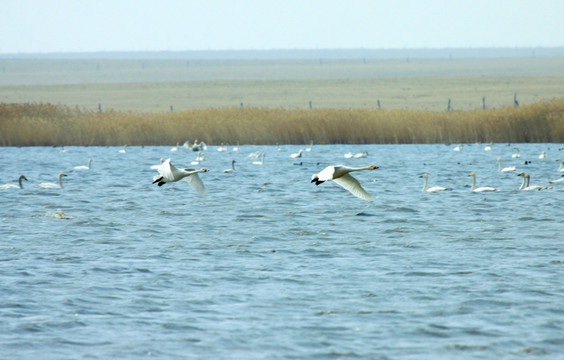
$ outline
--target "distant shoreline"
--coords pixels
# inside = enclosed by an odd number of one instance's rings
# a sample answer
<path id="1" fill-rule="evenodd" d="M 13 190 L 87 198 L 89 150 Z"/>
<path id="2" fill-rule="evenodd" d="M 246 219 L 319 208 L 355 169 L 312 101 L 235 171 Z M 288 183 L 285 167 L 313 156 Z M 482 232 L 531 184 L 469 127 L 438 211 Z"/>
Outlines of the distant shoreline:
<path id="1" fill-rule="evenodd" d="M 442 59 L 487 58 L 543 57 L 564 56 L 564 47 L 505 47 L 485 48 L 422 48 L 400 49 L 367 49 L 363 48 L 351 49 L 273 49 L 255 50 L 251 49 L 231 50 L 197 50 L 175 51 L 116 51 L 82 52 L 25 53 L 0 53 L 0 59 L 102 59 L 117 60 L 134 59 L 207 60 L 265 60 L 288 59 L 391 59 L 403 58 Z"/>

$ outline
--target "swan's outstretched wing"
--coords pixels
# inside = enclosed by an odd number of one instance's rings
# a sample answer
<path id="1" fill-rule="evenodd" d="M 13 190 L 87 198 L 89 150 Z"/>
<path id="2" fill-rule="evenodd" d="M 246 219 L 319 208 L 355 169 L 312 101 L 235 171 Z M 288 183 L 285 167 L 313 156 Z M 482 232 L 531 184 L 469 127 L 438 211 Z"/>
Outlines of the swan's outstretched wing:
<path id="1" fill-rule="evenodd" d="M 165 182 L 173 182 L 178 180 L 177 176 L 174 175 L 179 171 L 171 164 L 170 159 L 167 159 L 166 161 L 162 163 L 158 169 L 159 174 L 160 174 Z"/>
<path id="2" fill-rule="evenodd" d="M 354 177 L 349 174 L 342 175 L 343 176 L 333 180 L 336 183 L 344 188 L 350 192 L 354 195 L 364 200 L 368 201 L 372 201 L 371 197 Z"/>
<path id="3" fill-rule="evenodd" d="M 197 173 L 188 176 L 183 179 L 189 183 L 193 189 L 201 195 L 205 195 L 207 193 L 207 189 L 202 181 L 199 177 Z"/>

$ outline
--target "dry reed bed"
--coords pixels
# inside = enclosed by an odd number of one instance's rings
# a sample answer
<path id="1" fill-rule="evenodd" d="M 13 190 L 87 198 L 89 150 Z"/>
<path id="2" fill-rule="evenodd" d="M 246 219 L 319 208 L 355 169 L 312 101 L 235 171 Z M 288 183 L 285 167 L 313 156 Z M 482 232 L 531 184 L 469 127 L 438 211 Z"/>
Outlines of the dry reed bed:
<path id="1" fill-rule="evenodd" d="M 534 142 L 564 142 L 564 99 L 553 100 L 522 106 L 485 110 L 444 112 L 395 110 L 329 109 L 290 110 L 263 108 L 212 108 L 191 110 L 174 113 L 147 113 L 108 111 L 103 113 L 51 104 L 0 104 L 0 146 L 111 145 L 165 145 L 197 139 L 209 144 L 234 143 L 238 141 L 242 144 L 298 144 L 307 143 L 311 140 L 318 144 L 351 143 L 383 143 L 394 144 L 417 143 Z"/>

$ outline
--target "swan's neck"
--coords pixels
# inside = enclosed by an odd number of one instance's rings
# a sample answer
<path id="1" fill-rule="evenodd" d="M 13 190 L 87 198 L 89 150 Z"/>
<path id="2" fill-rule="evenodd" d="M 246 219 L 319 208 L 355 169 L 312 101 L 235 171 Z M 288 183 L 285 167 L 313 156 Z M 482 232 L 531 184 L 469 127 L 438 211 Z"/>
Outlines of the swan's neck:
<path id="1" fill-rule="evenodd" d="M 475 190 L 476 188 L 476 176 L 474 173 L 472 176 L 472 185 L 471 190 Z"/>
<path id="2" fill-rule="evenodd" d="M 367 170 L 371 170 L 373 169 L 372 166 L 368 166 L 364 167 L 360 167 L 354 168 L 350 168 L 350 171 L 358 171 Z"/>
<path id="3" fill-rule="evenodd" d="M 501 160 L 500 159 L 496 160 L 498 161 L 498 170 L 501 171 L 502 169 Z"/>
<path id="4" fill-rule="evenodd" d="M 63 188 L 62 179 L 63 175 L 61 174 L 60 173 L 58 180 L 60 188 Z"/>
<path id="5" fill-rule="evenodd" d="M 427 190 L 428 182 L 428 177 L 424 177 L 424 182 L 423 191 L 425 192 Z"/>
<path id="6" fill-rule="evenodd" d="M 23 178 L 24 177 L 20 176 L 18 181 L 19 185 L 20 190 L 21 189 L 23 188 L 22 184 Z"/>
<path id="7" fill-rule="evenodd" d="M 561 160 L 559 160 L 559 169 L 557 170 L 562 171 L 564 168 L 563 161 Z"/>
<path id="8" fill-rule="evenodd" d="M 520 188 L 518 189 L 523 190 L 526 186 L 526 178 L 524 175 L 522 178 L 522 182 Z"/>

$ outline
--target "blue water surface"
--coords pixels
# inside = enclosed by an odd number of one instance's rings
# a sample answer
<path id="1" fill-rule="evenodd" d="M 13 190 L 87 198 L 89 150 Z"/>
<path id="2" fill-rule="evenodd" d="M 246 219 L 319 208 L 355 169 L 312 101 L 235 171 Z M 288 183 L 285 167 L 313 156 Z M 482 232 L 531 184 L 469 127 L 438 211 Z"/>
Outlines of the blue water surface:
<path id="1" fill-rule="evenodd" d="M 564 184 L 544 191 L 520 191 L 520 170 L 531 174 L 531 184 L 545 185 L 561 176 L 556 159 L 564 155 L 563 144 L 494 144 L 489 152 L 483 144 L 470 144 L 455 152 L 453 145 L 318 145 L 295 160 L 288 155 L 308 146 L 241 146 L 239 151 L 220 151 L 209 145 L 201 165 L 191 165 L 197 154 L 184 148 L 172 153 L 169 147 L 128 147 L 126 153 L 119 153 L 120 147 L 50 147 L 0 148 L 0 183 L 16 184 L 19 174 L 27 175 L 22 189 L 0 189 L 0 359 L 342 359 L 421 359 L 564 358 Z M 310 177 L 332 163 L 353 166 L 378 165 L 380 169 L 353 174 L 375 200 L 371 203 L 358 199 L 334 183 L 311 184 Z M 199 175 L 209 192 L 201 197 L 184 181 L 159 186 L 151 184 L 159 158 L 170 158 L 177 167 L 206 167 L 210 171 Z M 448 192 L 422 193 L 424 171 L 430 174 L 429 185 L 447 186 Z M 470 171 L 476 171 L 478 186 L 494 186 L 498 192 L 472 193 Z M 56 182 L 60 171 L 66 171 L 62 189 L 40 189 L 41 182 Z M 254 165 L 248 155 L 257 151 L 266 152 L 264 165 Z M 500 156 L 504 166 L 517 166 L 517 172 L 499 172 L 496 158 Z M 346 159 L 344 154 L 368 151 L 368 157 Z M 78 171 L 72 167 L 87 164 L 92 157 L 92 170 Z M 223 173 L 235 159 L 235 172 Z M 521 157 L 512 158 L 517 145 Z"/>

